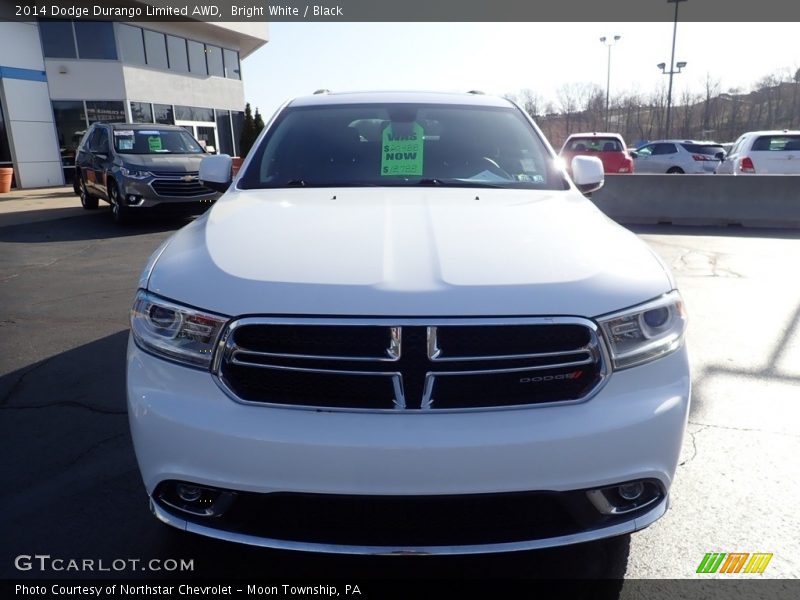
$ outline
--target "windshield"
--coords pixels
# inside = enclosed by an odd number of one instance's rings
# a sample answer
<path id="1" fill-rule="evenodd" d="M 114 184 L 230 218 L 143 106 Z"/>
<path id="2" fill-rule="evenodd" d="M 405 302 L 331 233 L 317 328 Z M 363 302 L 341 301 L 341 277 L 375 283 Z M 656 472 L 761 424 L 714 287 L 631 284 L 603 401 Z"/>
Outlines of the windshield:
<path id="1" fill-rule="evenodd" d="M 115 130 L 113 131 L 115 151 L 122 154 L 164 154 L 168 153 L 181 154 L 194 154 L 203 153 L 203 150 L 196 140 L 186 131 L 181 129 Z"/>
<path id="2" fill-rule="evenodd" d="M 615 138 L 610 138 L 593 137 L 589 138 L 571 138 L 564 149 L 569 152 L 623 152 L 622 144 Z"/>
<path id="3" fill-rule="evenodd" d="M 568 185 L 533 128 L 517 109 L 452 105 L 379 104 L 298 107 L 285 110 L 254 153 L 253 159 L 237 185 L 241 188 L 382 186 L 410 186 L 414 185 L 548 189 L 566 189 Z"/>

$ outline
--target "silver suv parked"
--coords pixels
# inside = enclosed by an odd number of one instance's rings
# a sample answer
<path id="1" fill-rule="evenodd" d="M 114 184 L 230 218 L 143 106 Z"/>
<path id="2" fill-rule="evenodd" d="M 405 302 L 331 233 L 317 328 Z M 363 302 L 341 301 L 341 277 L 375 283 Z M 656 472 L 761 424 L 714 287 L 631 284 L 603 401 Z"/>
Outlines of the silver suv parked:
<path id="1" fill-rule="evenodd" d="M 119 225 L 144 212 L 195 214 L 203 213 L 221 194 L 203 185 L 198 178 L 199 165 L 206 152 L 184 128 L 169 125 L 118 123 L 111 124 L 95 123 L 89 129 L 77 149 L 74 189 L 86 210 L 97 209 L 99 198 L 111 204 L 114 219 Z"/>
<path id="2" fill-rule="evenodd" d="M 634 159 L 635 173 L 704 174 L 713 174 L 715 169 L 725 157 L 725 152 L 722 145 L 714 142 L 687 140 L 659 140 L 647 144 L 638 148 L 631 154 Z"/>

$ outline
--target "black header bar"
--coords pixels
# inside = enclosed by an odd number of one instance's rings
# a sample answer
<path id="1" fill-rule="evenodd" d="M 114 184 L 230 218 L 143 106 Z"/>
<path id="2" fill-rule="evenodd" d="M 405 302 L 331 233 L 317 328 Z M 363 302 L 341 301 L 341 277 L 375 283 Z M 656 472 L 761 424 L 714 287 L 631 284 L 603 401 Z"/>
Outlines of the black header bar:
<path id="1" fill-rule="evenodd" d="M 130 21 L 176 21 L 347 22 L 656 22 L 674 20 L 675 4 L 667 0 L 314 0 L 207 0 L 0 0 L 0 20 L 66 19 Z M 800 22 L 800 3 L 792 0 L 759 0 L 755 2 L 741 2 L 729 0 L 680 0 L 679 20 L 685 22 Z"/>

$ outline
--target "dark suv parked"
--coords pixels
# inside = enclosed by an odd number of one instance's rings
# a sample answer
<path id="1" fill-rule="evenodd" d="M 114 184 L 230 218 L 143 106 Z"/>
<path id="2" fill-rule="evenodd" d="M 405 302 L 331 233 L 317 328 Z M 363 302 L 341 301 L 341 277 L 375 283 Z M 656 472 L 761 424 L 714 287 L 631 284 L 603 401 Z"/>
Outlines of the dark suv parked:
<path id="1" fill-rule="evenodd" d="M 95 123 L 89 129 L 77 149 L 74 188 L 85 210 L 97 209 L 99 199 L 110 202 L 115 222 L 122 224 L 145 212 L 161 212 L 191 214 L 203 213 L 221 194 L 204 186 L 198 179 L 199 163 L 206 154 L 199 143 L 183 128 L 169 125 L 117 123 L 111 124 Z"/>

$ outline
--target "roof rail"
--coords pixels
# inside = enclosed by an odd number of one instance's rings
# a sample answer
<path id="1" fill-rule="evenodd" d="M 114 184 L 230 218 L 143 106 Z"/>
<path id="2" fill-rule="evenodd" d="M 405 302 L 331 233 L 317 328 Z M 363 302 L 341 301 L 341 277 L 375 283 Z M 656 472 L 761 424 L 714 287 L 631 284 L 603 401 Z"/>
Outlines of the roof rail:
<path id="1" fill-rule="evenodd" d="M 321 88 L 316 90 L 312 93 L 315 95 L 326 94 L 330 93 L 330 90 L 325 88 Z"/>

